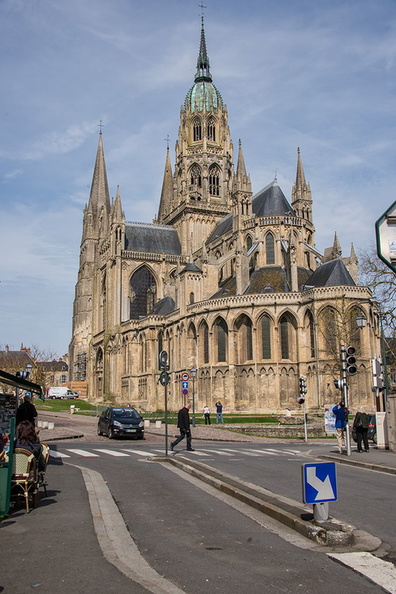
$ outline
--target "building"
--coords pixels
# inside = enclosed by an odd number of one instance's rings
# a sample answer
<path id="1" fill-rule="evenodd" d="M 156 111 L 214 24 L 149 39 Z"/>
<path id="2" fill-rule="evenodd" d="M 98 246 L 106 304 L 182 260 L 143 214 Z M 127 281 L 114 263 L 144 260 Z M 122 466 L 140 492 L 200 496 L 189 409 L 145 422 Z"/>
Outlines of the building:
<path id="1" fill-rule="evenodd" d="M 340 377 L 339 345 L 353 343 L 358 351 L 358 373 L 350 379 L 350 407 L 361 401 L 372 405 L 370 356 L 378 350 L 378 314 L 369 288 L 357 285 L 357 260 L 353 248 L 349 257 L 343 259 L 337 237 L 322 256 L 315 247 L 311 188 L 305 177 L 301 153 L 297 150 L 296 177 L 289 202 L 275 179 L 254 195 L 245 165 L 242 144 L 238 142 L 236 165 L 225 103 L 212 78 L 202 22 L 196 77 L 182 104 L 174 167 L 168 147 L 157 219 L 152 224 L 127 222 L 123 209 L 119 187 L 114 200 L 110 199 L 102 136 L 100 132 L 90 196 L 84 212 L 79 270 L 74 302 L 72 338 L 69 351 L 70 381 L 88 381 L 88 398 L 132 404 L 142 410 L 164 409 L 164 387 L 159 383 L 158 354 L 163 350 L 168 351 L 171 381 L 167 389 L 168 407 L 175 410 L 194 392 L 194 403 L 197 410 L 220 399 L 229 411 L 275 411 L 298 408 L 299 376 L 307 376 L 307 406 L 314 411 L 341 398 L 332 380 Z M 181 390 L 180 373 L 197 370 L 184 396 Z M 365 326 L 359 329 L 357 320 L 362 319 Z"/>

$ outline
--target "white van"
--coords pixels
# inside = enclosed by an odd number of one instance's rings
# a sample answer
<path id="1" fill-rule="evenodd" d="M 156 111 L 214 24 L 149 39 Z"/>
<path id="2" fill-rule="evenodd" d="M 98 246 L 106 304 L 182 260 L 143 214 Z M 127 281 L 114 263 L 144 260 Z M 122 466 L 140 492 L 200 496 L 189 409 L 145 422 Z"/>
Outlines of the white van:
<path id="1" fill-rule="evenodd" d="M 71 399 L 78 398 L 78 394 L 74 392 L 73 392 L 66 387 L 50 387 L 48 391 L 48 398 L 51 399 Z"/>

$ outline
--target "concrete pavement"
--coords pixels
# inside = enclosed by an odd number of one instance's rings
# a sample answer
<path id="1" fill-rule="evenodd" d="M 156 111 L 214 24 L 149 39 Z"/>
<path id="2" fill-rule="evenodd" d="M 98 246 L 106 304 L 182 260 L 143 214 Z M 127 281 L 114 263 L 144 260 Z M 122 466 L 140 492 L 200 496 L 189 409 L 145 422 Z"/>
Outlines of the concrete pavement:
<path id="1" fill-rule="evenodd" d="M 0 534 L 2 538 L 2 562 L 3 570 L 0 575 L 0 591 L 15 594 L 24 594 L 34 588 L 46 594 L 56 591 L 83 591 L 89 594 L 97 591 L 98 580 L 101 585 L 101 591 L 137 593 L 154 592 L 158 594 L 180 593 L 182 591 L 154 573 L 145 563 L 136 548 L 107 486 L 99 473 L 73 466 L 52 463 L 49 469 L 48 497 L 41 499 L 39 506 L 29 514 L 25 514 L 24 509 L 13 509 L 9 517 L 0 522 Z M 396 457 L 394 453 L 372 447 L 369 453 L 359 454 L 352 449 L 352 456 L 338 455 L 335 440 L 315 440 L 310 443 L 315 456 L 384 472 L 396 473 Z M 71 439 L 76 441 L 107 440 L 96 435 L 96 419 L 92 417 L 81 417 L 76 415 L 40 413 L 40 419 L 49 418 L 55 424 L 54 429 L 40 429 L 41 440 L 46 442 Z M 200 426 L 193 428 L 193 437 L 197 449 L 200 441 L 275 442 L 271 439 L 244 435 L 230 432 L 226 426 Z M 148 441 L 164 441 L 164 426 L 150 428 L 145 436 Z M 302 444 L 301 440 L 282 440 L 276 442 Z M 173 426 L 169 431 L 171 439 L 175 430 Z M 84 559 L 84 572 L 81 571 L 81 559 Z"/>

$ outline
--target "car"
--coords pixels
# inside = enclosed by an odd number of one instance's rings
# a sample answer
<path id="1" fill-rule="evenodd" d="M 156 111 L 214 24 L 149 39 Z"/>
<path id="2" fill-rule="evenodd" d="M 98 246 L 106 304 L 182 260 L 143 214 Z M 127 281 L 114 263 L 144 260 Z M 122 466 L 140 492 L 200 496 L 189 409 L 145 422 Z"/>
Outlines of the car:
<path id="1" fill-rule="evenodd" d="M 144 423 L 143 418 L 133 407 L 106 407 L 99 417 L 97 431 L 98 435 L 105 435 L 110 439 L 118 437 L 130 437 L 138 439 L 144 439 Z"/>

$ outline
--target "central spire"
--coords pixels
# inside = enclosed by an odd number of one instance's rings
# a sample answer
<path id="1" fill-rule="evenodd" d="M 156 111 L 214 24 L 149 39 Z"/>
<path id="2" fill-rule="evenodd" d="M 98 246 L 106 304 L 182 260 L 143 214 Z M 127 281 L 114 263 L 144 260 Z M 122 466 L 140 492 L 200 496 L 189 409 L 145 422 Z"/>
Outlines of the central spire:
<path id="1" fill-rule="evenodd" d="M 199 54 L 197 62 L 197 72 L 195 78 L 195 82 L 199 82 L 204 81 L 212 82 L 212 77 L 210 72 L 210 68 L 209 59 L 207 53 L 205 36 L 204 25 L 204 17 L 202 16 L 201 36 L 200 43 L 200 47 Z"/>

